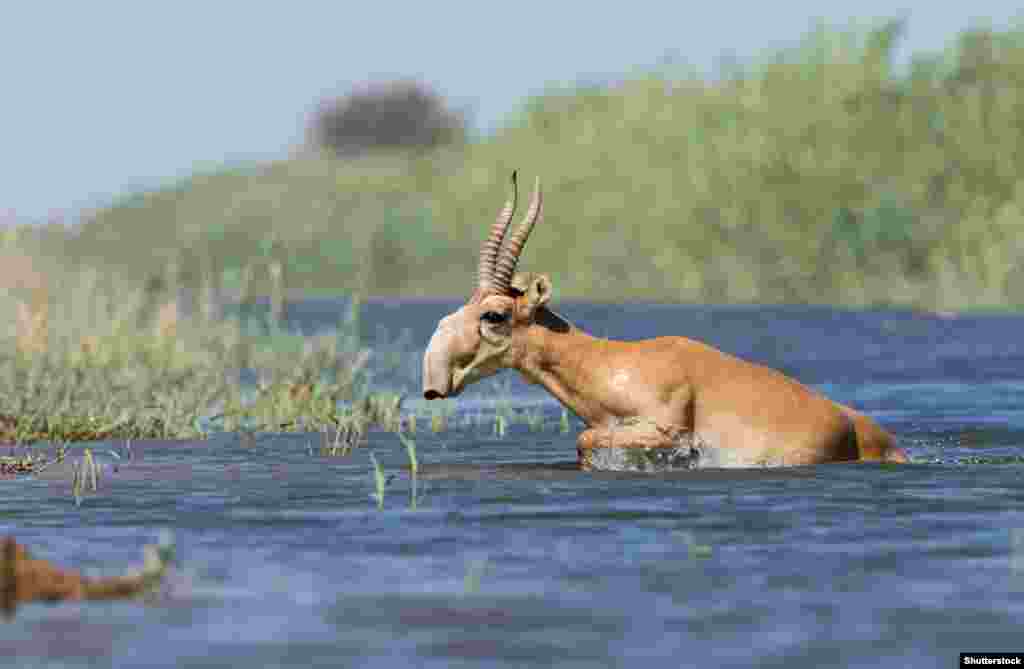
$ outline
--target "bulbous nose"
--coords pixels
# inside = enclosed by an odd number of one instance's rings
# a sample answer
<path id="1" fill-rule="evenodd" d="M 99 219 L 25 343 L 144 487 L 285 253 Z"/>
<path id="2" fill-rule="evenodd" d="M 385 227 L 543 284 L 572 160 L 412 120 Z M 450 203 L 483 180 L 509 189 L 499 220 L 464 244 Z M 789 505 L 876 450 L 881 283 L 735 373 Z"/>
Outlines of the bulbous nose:
<path id="1" fill-rule="evenodd" d="M 448 394 L 451 387 L 451 381 L 448 360 L 448 353 L 449 337 L 446 331 L 439 328 L 432 338 L 424 354 L 423 363 L 423 397 L 428 400 L 445 398 Z"/>

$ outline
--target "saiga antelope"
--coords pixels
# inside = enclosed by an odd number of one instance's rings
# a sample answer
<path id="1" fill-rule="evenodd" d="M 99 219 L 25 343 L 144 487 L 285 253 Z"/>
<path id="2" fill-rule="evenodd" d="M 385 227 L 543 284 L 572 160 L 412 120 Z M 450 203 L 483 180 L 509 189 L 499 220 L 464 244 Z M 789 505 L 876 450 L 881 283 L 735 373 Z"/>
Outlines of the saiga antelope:
<path id="1" fill-rule="evenodd" d="M 548 275 L 515 272 L 518 259 L 534 226 L 542 216 L 542 195 L 538 178 L 525 218 L 505 243 L 505 237 L 516 208 L 517 188 L 513 171 L 512 194 L 481 247 L 476 290 L 464 307 L 441 319 L 425 353 L 423 363 L 423 389 L 426 400 L 457 396 L 466 386 L 505 369 L 517 369 L 529 383 L 540 384 L 588 425 L 576 440 L 580 466 L 585 469 L 599 466 L 601 450 L 613 446 L 633 453 L 685 446 L 683 466 L 735 467 L 801 465 L 855 460 L 907 462 L 907 455 L 895 445 L 894 438 L 867 416 L 834 402 L 778 371 L 734 357 L 700 342 L 681 337 L 663 337 L 638 341 L 615 341 L 590 336 L 547 308 L 552 288 Z"/>

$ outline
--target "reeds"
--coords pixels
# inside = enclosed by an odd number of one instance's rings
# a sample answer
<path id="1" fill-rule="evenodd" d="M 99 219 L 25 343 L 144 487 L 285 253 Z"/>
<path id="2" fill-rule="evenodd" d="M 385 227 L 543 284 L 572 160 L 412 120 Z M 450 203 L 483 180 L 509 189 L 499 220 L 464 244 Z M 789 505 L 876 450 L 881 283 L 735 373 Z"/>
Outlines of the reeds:
<path id="1" fill-rule="evenodd" d="M 409 510 L 416 511 L 419 507 L 420 497 L 419 484 L 419 459 L 417 454 L 415 441 L 398 432 L 397 436 L 405 449 L 409 464 L 410 484 Z M 373 452 L 369 452 L 369 457 L 372 464 L 374 487 L 371 497 L 375 502 L 378 510 L 384 509 L 385 489 L 395 475 L 386 475 L 383 468 Z"/>
<path id="2" fill-rule="evenodd" d="M 400 418 L 394 398 L 379 398 L 365 392 L 363 378 L 371 353 L 360 346 L 352 316 L 339 323 L 339 333 L 312 338 L 293 333 L 271 318 L 245 320 L 240 316 L 211 321 L 217 311 L 202 304 L 183 309 L 178 278 L 171 272 L 141 284 L 89 267 L 77 267 L 33 254 L 30 243 L 23 248 L 0 248 L 13 273 L 1 276 L 7 288 L 0 296 L 0 310 L 14 327 L 0 341 L 0 440 L 24 445 L 38 441 L 69 442 L 116 438 L 200 438 L 212 430 L 247 428 L 266 431 L 317 431 L 330 428 L 344 433 L 341 439 L 351 445 L 374 422 L 395 424 Z M 242 371 L 255 372 L 260 381 L 253 389 L 241 383 Z M 359 411 L 345 413 L 342 405 L 359 399 Z M 223 292 L 219 287 L 204 299 Z M 7 470 L 20 468 L 8 462 Z"/>
<path id="3" fill-rule="evenodd" d="M 415 511 L 418 507 L 419 501 L 418 483 L 419 462 L 416 450 L 416 445 L 415 441 L 398 432 L 398 436 L 406 451 L 409 463 L 410 475 L 410 509 Z"/>
<path id="4" fill-rule="evenodd" d="M 94 458 L 91 449 L 87 448 L 84 451 L 83 456 L 74 470 L 72 485 L 72 493 L 76 506 L 80 506 L 85 493 L 88 491 L 95 493 L 98 491 L 99 472 L 99 467 Z"/>
<path id="5" fill-rule="evenodd" d="M 372 451 L 370 457 L 373 467 L 374 485 L 375 487 L 373 495 L 377 505 L 378 510 L 382 510 L 384 505 L 385 492 L 386 482 L 384 472 Z"/>

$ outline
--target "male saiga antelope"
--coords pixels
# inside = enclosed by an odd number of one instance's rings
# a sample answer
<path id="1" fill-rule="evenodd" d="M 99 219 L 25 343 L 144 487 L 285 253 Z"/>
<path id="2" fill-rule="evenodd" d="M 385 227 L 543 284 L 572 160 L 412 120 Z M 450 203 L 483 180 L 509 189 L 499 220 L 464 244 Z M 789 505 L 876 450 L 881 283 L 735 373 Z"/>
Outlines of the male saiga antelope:
<path id="1" fill-rule="evenodd" d="M 547 308 L 552 288 L 548 275 L 515 272 L 518 259 L 533 228 L 542 215 L 542 195 L 538 178 L 525 219 L 505 242 L 517 201 L 516 173 L 512 173 L 512 194 L 480 249 L 477 288 L 465 306 L 440 320 L 423 360 L 423 389 L 426 400 L 456 396 L 468 385 L 507 368 L 517 369 L 529 383 L 540 384 L 588 424 L 577 440 L 579 464 L 587 470 L 601 460 L 593 456 L 610 447 L 645 450 L 685 446 L 691 457 L 683 466 L 738 467 L 800 465 L 856 460 L 906 462 L 907 458 L 889 433 L 863 414 L 832 401 L 778 371 L 734 357 L 705 344 L 682 337 L 666 337 L 637 341 L 615 341 L 590 336 Z"/>

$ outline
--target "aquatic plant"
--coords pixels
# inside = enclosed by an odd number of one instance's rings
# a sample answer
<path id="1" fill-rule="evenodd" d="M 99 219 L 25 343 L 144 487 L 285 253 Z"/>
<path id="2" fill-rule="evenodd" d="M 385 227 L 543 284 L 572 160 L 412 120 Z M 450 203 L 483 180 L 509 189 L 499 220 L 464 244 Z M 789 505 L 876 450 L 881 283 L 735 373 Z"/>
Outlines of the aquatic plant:
<path id="1" fill-rule="evenodd" d="M 405 448 L 409 462 L 410 476 L 410 507 L 413 511 L 417 509 L 419 500 L 418 491 L 418 480 L 419 464 L 416 449 L 415 441 L 398 432 L 398 437 Z"/>
<path id="2" fill-rule="evenodd" d="M 98 491 L 99 471 L 99 467 L 94 458 L 91 449 L 86 448 L 81 459 L 73 470 L 72 493 L 76 506 L 80 506 L 85 492 L 90 491 L 94 493 Z"/>
<path id="3" fill-rule="evenodd" d="M 544 419 L 543 412 L 539 409 L 532 410 L 524 409 L 522 414 L 525 422 L 531 431 L 537 432 L 542 430 L 544 425 Z"/>
<path id="4" fill-rule="evenodd" d="M 290 331 L 269 316 L 230 315 L 213 320 L 207 316 L 223 309 L 183 307 L 170 275 L 142 284 L 94 269 L 63 266 L 58 260 L 32 255 L 30 245 L 17 253 L 26 276 L 0 297 L 0 313 L 7 313 L 12 327 L 0 340 L 0 441 L 21 445 L 135 438 L 198 439 L 215 430 L 314 431 L 331 428 L 361 435 L 369 424 L 398 425 L 400 404 L 392 397 L 365 392 L 364 376 L 371 353 L 360 345 L 352 314 L 340 321 L 337 334 L 309 337 Z M 41 460 L 34 455 L 3 463 L 3 473 L 26 473 Z M 255 376 L 256 384 L 244 382 L 244 376 Z"/>
<path id="5" fill-rule="evenodd" d="M 321 434 L 321 444 L 319 452 L 321 456 L 346 456 L 363 441 L 366 429 L 365 420 L 352 416 L 348 416 L 339 420 L 334 432 L 333 439 L 329 437 L 329 428 L 324 427 Z"/>
<path id="6" fill-rule="evenodd" d="M 383 509 L 386 483 L 384 472 L 372 451 L 369 455 L 373 466 L 373 470 L 375 490 L 372 495 L 376 502 L 378 510 Z"/>
<path id="7" fill-rule="evenodd" d="M 467 566 L 466 572 L 463 579 L 463 595 L 469 595 L 477 594 L 480 589 L 483 576 L 489 565 L 489 560 L 485 557 L 471 560 Z"/>
<path id="8" fill-rule="evenodd" d="M 431 415 L 431 428 L 432 432 L 437 433 L 444 431 L 447 427 L 447 416 L 442 409 L 435 409 Z"/>

